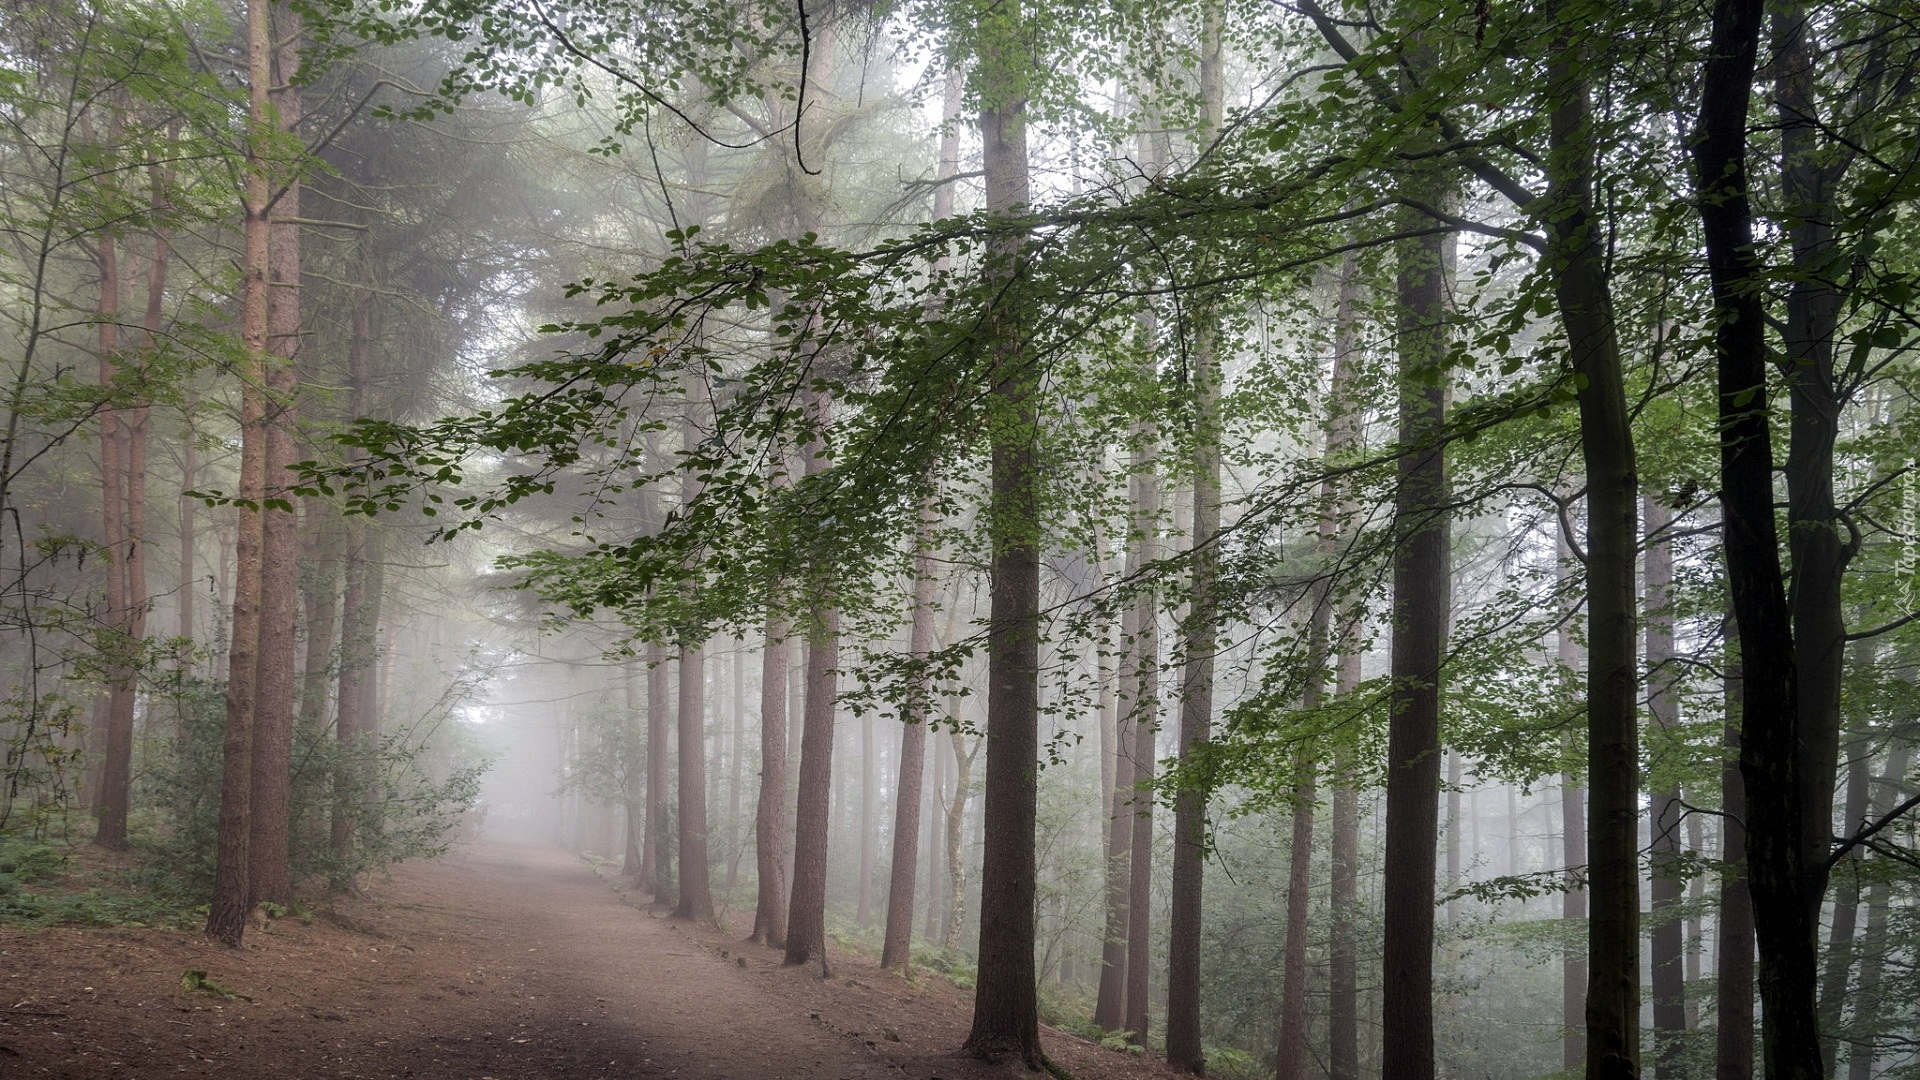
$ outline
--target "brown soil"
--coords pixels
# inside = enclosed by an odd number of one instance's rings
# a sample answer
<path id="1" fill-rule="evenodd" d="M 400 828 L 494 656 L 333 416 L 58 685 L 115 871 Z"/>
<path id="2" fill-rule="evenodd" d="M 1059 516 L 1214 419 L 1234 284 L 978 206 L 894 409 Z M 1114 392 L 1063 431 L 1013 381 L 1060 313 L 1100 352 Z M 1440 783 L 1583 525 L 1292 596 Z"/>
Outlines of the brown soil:
<path id="1" fill-rule="evenodd" d="M 911 981 L 849 956 L 836 957 L 833 979 L 781 966 L 781 954 L 642 908 L 563 851 L 492 843 L 437 862 L 406 866 L 334 915 L 310 923 L 287 918 L 249 931 L 246 948 L 230 951 L 191 933 L 144 930 L 0 930 L 0 1078 L 95 1077 L 416 1078 L 423 1080 L 578 1080 L 607 1077 L 977 1080 L 1028 1075 L 954 1056 L 967 1030 L 972 995 L 930 975 Z M 1049 1031 L 1047 1054 L 1078 1080 L 1159 1080 L 1172 1075 L 1165 1066 Z M 181 979 L 190 968 L 243 998 L 186 990 Z"/>

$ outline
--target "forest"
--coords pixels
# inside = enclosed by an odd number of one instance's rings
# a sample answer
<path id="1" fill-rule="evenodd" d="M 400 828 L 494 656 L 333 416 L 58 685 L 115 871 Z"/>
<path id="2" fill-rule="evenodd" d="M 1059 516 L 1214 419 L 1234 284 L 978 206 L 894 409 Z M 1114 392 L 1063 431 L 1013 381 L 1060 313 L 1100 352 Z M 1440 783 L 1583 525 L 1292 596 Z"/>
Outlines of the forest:
<path id="1" fill-rule="evenodd" d="M 1110 0 L 525 0 L 0 0 L 0 965 L 159 929 L 219 958 L 414 881 L 404 868 L 513 844 L 571 853 L 666 926 L 730 935 L 738 962 L 916 993 L 932 978 L 967 1001 L 967 1028 L 941 1053 L 1068 1077 L 1067 1039 L 1176 1073 L 1234 1078 L 1920 1079 L 1920 425 L 1906 416 L 1920 389 L 1920 10 L 1885 0 Z"/>

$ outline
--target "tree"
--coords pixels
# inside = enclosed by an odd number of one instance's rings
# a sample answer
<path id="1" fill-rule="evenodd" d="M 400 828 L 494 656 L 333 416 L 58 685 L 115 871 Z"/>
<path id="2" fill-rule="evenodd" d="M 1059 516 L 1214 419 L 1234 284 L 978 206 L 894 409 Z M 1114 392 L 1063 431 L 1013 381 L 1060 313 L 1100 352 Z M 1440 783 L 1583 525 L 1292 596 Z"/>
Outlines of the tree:
<path id="1" fill-rule="evenodd" d="M 269 309 L 269 242 L 272 189 L 269 163 L 260 153 L 273 122 L 269 92 L 272 71 L 271 28 L 267 4 L 253 0 L 246 9 L 246 52 L 249 78 L 248 119 L 250 134 L 244 198 L 245 240 L 241 326 L 242 349 L 242 452 L 239 492 L 242 503 L 236 549 L 237 582 L 234 594 L 228 667 L 227 716 L 222 750 L 223 770 L 215 885 L 207 923 L 207 934 L 230 947 L 240 946 L 252 902 L 249 874 L 255 728 L 259 702 L 257 680 L 262 613 L 263 536 L 268 461 L 266 441 Z"/>
<path id="2" fill-rule="evenodd" d="M 1023 314 L 1009 292 L 989 309 L 991 486 L 987 514 L 991 551 L 991 606 L 988 631 L 987 750 L 979 963 L 973 1020 L 964 1051 L 983 1058 L 1011 1057 L 1036 1070 L 1041 1064 L 1034 957 L 1036 772 L 1038 753 L 1040 479 L 1038 473 L 1037 371 L 1023 344 Z M 1010 224 L 1031 202 L 1026 140 L 1027 58 L 1012 46 L 1020 40 L 1025 16 L 1018 5 L 1001 5 L 981 13 L 982 50 L 974 69 L 988 213 Z M 1020 229 L 1006 226 L 990 243 L 987 273 L 1003 283 L 1017 278 L 1024 245 Z"/>

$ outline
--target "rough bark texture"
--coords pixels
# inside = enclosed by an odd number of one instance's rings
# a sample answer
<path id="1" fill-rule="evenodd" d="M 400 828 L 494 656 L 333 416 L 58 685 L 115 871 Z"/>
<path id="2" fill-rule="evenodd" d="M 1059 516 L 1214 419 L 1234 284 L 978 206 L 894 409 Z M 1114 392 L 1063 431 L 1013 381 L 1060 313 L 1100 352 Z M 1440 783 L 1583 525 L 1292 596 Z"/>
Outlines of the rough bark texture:
<path id="1" fill-rule="evenodd" d="M 1826 825 L 1831 807 L 1806 805 L 1808 754 L 1800 706 L 1796 651 L 1774 516 L 1773 467 L 1762 285 L 1764 273 L 1753 250 L 1752 212 L 1746 168 L 1748 116 L 1764 0 L 1715 0 L 1707 59 L 1702 72 L 1700 115 L 1692 149 L 1699 185 L 1698 205 L 1716 314 L 1714 356 L 1718 370 L 1723 534 L 1732 600 L 1740 631 L 1742 682 L 1741 770 L 1747 793 L 1748 878 L 1759 956 L 1757 980 L 1763 1007 L 1763 1062 L 1769 1080 L 1819 1080 L 1822 1075 L 1817 1017 L 1817 903 L 1809 905 L 1809 883 L 1820 875 L 1808 862 L 1809 813 Z"/>
<path id="2" fill-rule="evenodd" d="M 249 861 L 256 664 L 260 619 L 261 513 L 240 509 L 235 550 L 237 577 L 234 588 L 222 757 L 222 791 L 217 828 L 215 877 L 206 930 L 211 937 L 234 948 L 241 945 L 250 908 Z M 245 215 L 241 315 L 241 458 L 238 488 L 242 499 L 257 500 L 262 495 L 266 461 L 264 389 L 267 363 L 269 214 L 268 164 L 249 155 L 243 201 Z M 249 78 L 248 124 L 263 133 L 271 123 L 271 37 L 267 7 L 263 0 L 251 0 L 246 12 L 246 50 Z"/>
<path id="3" fill-rule="evenodd" d="M 127 572 L 128 560 L 136 546 L 127 524 L 129 443 L 117 394 L 120 310 L 118 243 L 109 231 L 95 239 L 95 261 L 99 276 L 97 345 L 100 388 L 109 399 L 100 416 L 101 537 L 106 556 L 102 561 L 105 581 L 104 644 L 107 690 L 96 790 L 90 792 L 97 817 L 95 842 L 112 849 L 126 847 L 131 777 L 136 675 L 132 661 L 134 645 L 128 633 L 133 607 L 144 602 L 131 596 Z M 121 126 L 116 113 L 105 134 L 109 143 L 116 141 Z M 94 126 L 88 121 L 84 132 L 90 136 Z"/>
<path id="4" fill-rule="evenodd" d="M 298 546 L 292 496 L 292 464 L 298 457 L 294 436 L 301 325 L 301 183 L 288 179 L 272 210 L 269 263 L 265 493 L 271 502 L 262 513 L 261 599 L 253 749 L 249 888 L 252 903 L 269 902 L 285 910 L 292 904 L 289 801 L 296 690 Z M 274 58 L 273 103 L 282 131 L 297 132 L 303 109 L 299 74 L 300 18 L 284 3 L 273 5 Z"/>
<path id="5" fill-rule="evenodd" d="M 1389 701 L 1386 831 L 1383 880 L 1383 1021 L 1389 1036 L 1383 1041 L 1382 1072 L 1399 1080 L 1430 1080 L 1435 1075 L 1432 988 L 1435 883 L 1441 755 L 1439 739 L 1440 673 L 1450 596 L 1449 522 L 1442 508 L 1448 499 L 1444 452 L 1437 440 L 1445 414 L 1444 376 L 1439 366 L 1445 355 L 1444 238 L 1436 235 L 1398 242 L 1399 438 L 1402 447 L 1396 491 L 1391 668 L 1395 686 Z M 1426 227 L 1425 218 L 1411 217 L 1404 223 L 1411 231 Z"/>
<path id="6" fill-rule="evenodd" d="M 910 689 L 900 749 L 886 920 L 881 967 L 904 967 L 910 960 L 923 782 L 928 729 L 933 718 L 930 681 L 923 670 Z M 923 503 L 917 524 L 915 570 L 909 646 L 912 657 L 923 662 L 934 650 L 933 606 L 935 597 L 933 554 L 935 512 L 930 500 Z"/>
<path id="7" fill-rule="evenodd" d="M 769 619 L 762 659 L 760 746 L 761 750 L 761 771 L 755 815 L 756 868 L 758 877 L 754 929 L 750 939 L 777 948 L 785 948 L 787 934 L 786 889 L 787 844 L 784 825 L 788 789 L 786 752 L 789 646 L 785 621 L 776 616 Z"/>
<path id="8" fill-rule="evenodd" d="M 824 590 L 815 592 L 810 614 L 805 679 L 806 686 L 794 837 L 794 862 L 785 963 L 796 966 L 818 957 L 823 975 L 828 971 L 824 925 L 829 834 L 832 796 L 832 761 L 838 694 L 837 674 L 840 613 Z M 803 450 L 807 475 L 818 475 L 829 466 L 822 440 L 816 435 Z M 809 396 L 811 419 L 819 431 L 829 422 L 829 400 L 817 391 Z"/>
<path id="9" fill-rule="evenodd" d="M 993 359 L 990 396 L 991 487 L 988 523 L 991 551 L 991 592 L 988 633 L 987 746 L 978 973 L 973 1020 L 963 1051 L 988 1059 L 1010 1057 L 1036 1070 L 1041 1064 L 1035 967 L 1035 831 L 1039 742 L 1039 492 L 1035 371 L 1022 343 L 1023 330 L 1017 308 L 1005 301 L 986 317 Z M 1013 46 L 1022 24 L 1017 10 L 1002 10 L 981 31 L 997 41 L 979 61 L 984 98 L 980 118 L 987 213 L 1006 216 L 1029 204 L 1023 57 Z M 988 273 L 1012 281 L 1023 244 L 1018 233 L 990 240 Z"/>

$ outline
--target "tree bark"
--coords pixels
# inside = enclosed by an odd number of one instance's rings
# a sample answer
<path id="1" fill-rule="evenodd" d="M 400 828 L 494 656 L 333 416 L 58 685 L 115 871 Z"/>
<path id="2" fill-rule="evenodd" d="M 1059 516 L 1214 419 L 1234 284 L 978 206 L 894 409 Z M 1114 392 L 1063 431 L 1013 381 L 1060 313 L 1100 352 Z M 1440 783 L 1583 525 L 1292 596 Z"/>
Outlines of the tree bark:
<path id="1" fill-rule="evenodd" d="M 1025 352 L 1020 313 L 1008 290 L 987 314 L 987 341 L 992 351 L 990 402 L 991 473 L 988 518 L 991 558 L 991 594 L 988 633 L 987 748 L 978 972 L 973 1022 L 962 1052 L 988 1059 L 1011 1057 L 1036 1070 L 1042 1065 L 1035 972 L 1035 824 L 1037 811 L 1039 632 L 1039 505 L 1037 379 L 1032 359 Z M 981 32 L 990 40 L 977 65 L 982 97 L 980 123 L 988 215 L 1006 218 L 1030 204 L 1026 124 L 1024 50 L 1014 47 L 1024 28 L 1021 12 L 1009 6 L 986 17 Z M 1012 284 L 1024 238 L 1010 229 L 988 242 L 988 276 Z"/>
<path id="2" fill-rule="evenodd" d="M 1398 242 L 1399 438 L 1401 445 L 1396 492 L 1391 665 L 1394 687 L 1389 700 L 1386 832 L 1383 880 L 1383 1021 L 1389 1036 L 1383 1043 L 1382 1072 L 1399 1080 L 1431 1080 L 1434 1076 L 1432 977 L 1437 836 L 1441 754 L 1439 738 L 1440 676 L 1450 599 L 1448 488 L 1441 434 L 1445 416 L 1445 237 L 1433 235 Z M 1410 217 L 1403 223 L 1410 232 L 1426 227 L 1426 219 Z M 1419 191 L 1422 202 L 1446 192 Z"/>
<path id="3" fill-rule="evenodd" d="M 1743 687 L 1738 621 L 1728 612 L 1724 653 L 1724 756 L 1720 775 L 1722 806 L 1722 867 L 1719 891 L 1716 962 L 1716 1080 L 1751 1080 L 1753 1074 L 1754 920 L 1748 888 L 1746 856 L 1747 818 L 1745 784 L 1740 771 Z"/>
<path id="4" fill-rule="evenodd" d="M 1193 513 L 1190 611 L 1183 627 L 1184 660 L 1180 758 L 1184 767 L 1203 759 L 1211 737 L 1215 655 L 1218 637 L 1217 539 L 1220 523 L 1220 376 L 1217 317 L 1202 300 L 1194 315 L 1196 323 L 1192 355 L 1193 431 Z M 1209 783 L 1186 783 L 1176 792 L 1168 973 L 1167 1056 L 1172 1067 L 1203 1076 L 1206 1064 L 1200 1029 L 1201 973 L 1200 956 Z M 1203 5 L 1200 65 L 1204 136 L 1222 129 L 1224 92 L 1222 61 L 1223 13 L 1218 2 Z"/>
<path id="5" fill-rule="evenodd" d="M 240 509 L 236 546 L 237 580 L 234 588 L 222 757 L 222 790 L 217 828 L 215 877 L 206 930 L 215 940 L 236 949 L 241 945 L 251 902 L 249 879 L 256 666 L 260 627 L 261 511 Z M 260 137 L 250 140 L 243 201 L 245 216 L 241 316 L 241 458 L 238 488 L 241 497 L 257 506 L 264 493 L 266 466 L 265 390 L 267 365 L 269 216 L 270 204 L 269 163 L 257 156 L 273 117 L 268 94 L 272 75 L 271 34 L 265 0 L 250 0 L 246 12 L 246 50 L 249 80 L 248 126 Z"/>
<path id="6" fill-rule="evenodd" d="M 1336 746 L 1330 812 L 1330 838 L 1328 1049 L 1330 1080 L 1358 1080 L 1358 936 L 1354 918 L 1358 889 L 1358 796 L 1353 784 L 1353 751 L 1344 740 Z M 1356 448 L 1362 400 L 1358 390 L 1362 283 L 1357 253 L 1344 256 L 1340 268 L 1333 343 L 1334 365 L 1328 399 L 1327 456 L 1331 467 Z M 1360 610 L 1342 606 L 1333 642 L 1339 653 L 1335 690 L 1342 697 L 1356 689 L 1361 679 Z M 1352 501 L 1340 497 L 1339 485 L 1330 478 L 1321 496 L 1334 511 L 1335 536 L 1351 527 Z M 1332 582 L 1328 581 L 1328 602 L 1332 603 Z M 1294 1080 L 1283 1072 L 1278 1080 Z"/>
<path id="7" fill-rule="evenodd" d="M 761 713 L 760 737 L 761 771 L 755 817 L 756 866 L 758 875 L 754 929 L 751 940 L 784 949 L 787 935 L 785 812 L 788 794 L 786 749 L 789 660 L 788 625 L 776 614 L 769 617 L 762 657 Z"/>
<path id="8" fill-rule="evenodd" d="M 620 669 L 620 682 L 623 692 L 622 741 L 626 749 L 623 782 L 624 794 L 623 803 L 623 863 L 620 873 L 644 887 L 648 879 L 646 854 L 643 850 L 646 831 L 645 808 L 645 774 L 637 753 L 644 745 L 643 713 L 638 674 L 630 661 Z"/>
<path id="9" fill-rule="evenodd" d="M 651 890 L 655 903 L 664 904 L 667 897 L 676 895 L 674 867 L 674 828 L 667 812 L 671 750 L 670 738 L 672 707 L 672 694 L 667 671 L 668 655 L 664 645 L 650 644 L 647 649 L 647 756 L 648 760 L 646 845 L 651 851 Z M 643 850 L 643 864 L 647 863 L 648 851 Z"/>
<path id="10" fill-rule="evenodd" d="M 794 865 L 785 962 L 789 965 L 802 965 L 817 957 L 824 978 L 829 972 L 824 924 L 832 795 L 832 767 L 838 699 L 839 611 L 828 591 L 816 583 L 809 615 L 805 698 L 794 837 Z M 830 422 L 831 403 L 825 392 L 815 391 L 808 395 L 809 417 L 815 432 L 803 449 L 804 469 L 809 478 L 824 473 L 830 466 L 823 433 Z M 829 553 L 814 552 L 816 576 L 824 576 Z"/>
<path id="11" fill-rule="evenodd" d="M 1671 784 L 1653 795 L 1650 808 L 1651 978 L 1654 1030 L 1655 1075 L 1663 1080 L 1684 1080 L 1684 1038 L 1687 1027 L 1685 995 L 1683 896 L 1680 835 L 1683 811 L 1679 786 Z M 1673 623 L 1673 558 L 1668 530 L 1673 514 L 1655 495 L 1644 498 L 1643 513 L 1647 538 L 1645 558 L 1645 643 L 1649 710 L 1656 730 L 1668 737 L 1680 722 Z M 1663 742 L 1661 751 L 1670 751 L 1671 744 Z"/>
<path id="12" fill-rule="evenodd" d="M 709 874 L 706 774 L 705 705 L 705 672 L 704 651 L 700 647 L 683 645 L 679 650 L 676 667 L 678 676 L 677 717 L 678 736 L 677 811 L 679 861 L 680 865 L 678 901 L 673 913 L 676 918 L 712 920 L 713 912 Z"/>
<path id="13" fill-rule="evenodd" d="M 284 909 L 292 905 L 290 849 L 290 776 L 296 685 L 298 545 L 291 489 L 297 452 L 294 440 L 301 313 L 300 181 L 290 178 L 277 196 L 270 226 L 264 488 L 268 503 L 262 513 L 261 599 L 253 749 L 249 885 L 252 903 L 268 902 Z M 302 117 L 302 90 L 298 79 L 302 21 L 290 6 L 279 2 L 272 7 L 274 43 L 272 101 L 281 132 L 296 132 Z"/>
<path id="14" fill-rule="evenodd" d="M 1596 214 L 1592 189 L 1595 155 L 1586 71 L 1590 69 L 1585 41 L 1571 29 L 1557 36 L 1549 57 L 1550 147 L 1547 171 L 1551 210 L 1546 217 L 1556 292 L 1577 384 L 1582 454 L 1587 482 L 1588 673 L 1589 881 L 1591 911 L 1589 920 L 1586 1074 L 1590 1080 L 1637 1076 L 1639 1064 L 1639 779 L 1636 622 L 1637 476 L 1601 222 Z"/>
<path id="15" fill-rule="evenodd" d="M 1698 205 L 1717 320 L 1713 351 L 1718 371 L 1723 532 L 1733 604 L 1740 628 L 1742 687 L 1741 769 L 1747 792 L 1748 879 L 1759 955 L 1757 980 L 1763 1007 L 1763 1061 L 1768 1080 L 1821 1080 L 1822 1070 L 1817 1017 L 1817 917 L 1809 902 L 1809 883 L 1822 876 L 1823 863 L 1808 865 L 1809 814 L 1826 823 L 1832 807 L 1807 805 L 1809 750 L 1803 725 L 1792 617 L 1785 590 L 1775 518 L 1764 311 L 1761 302 L 1765 274 L 1754 251 L 1751 204 L 1746 168 L 1747 128 L 1764 0 L 1716 0 L 1702 82 L 1698 130 L 1691 148 L 1698 176 Z"/>
<path id="16" fill-rule="evenodd" d="M 932 722 L 931 682 L 924 668 L 916 673 L 909 689 L 899 760 L 886 922 L 880 966 L 903 968 L 909 963 L 913 918 L 927 730 Z M 916 526 L 916 549 L 909 648 L 913 659 L 925 663 L 934 650 L 934 600 L 933 531 L 938 519 L 930 497 L 922 502 Z"/>
<path id="17" fill-rule="evenodd" d="M 1883 980 L 1887 957 L 1886 945 L 1891 888 L 1887 875 L 1877 875 L 1867 892 L 1866 903 L 1867 911 L 1858 986 L 1856 1014 L 1866 1012 L 1871 1016 L 1881 1015 Z M 1850 1043 L 1848 1057 L 1848 1080 L 1871 1080 L 1877 1060 L 1877 1046 L 1873 1041 L 1856 1041 Z M 1900 782 L 1908 775 L 1911 759 L 1911 747 L 1899 744 L 1889 752 L 1884 779 Z M 1870 798 L 1871 811 L 1877 817 L 1890 811 L 1895 801 L 1883 779 L 1879 793 Z"/>

